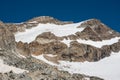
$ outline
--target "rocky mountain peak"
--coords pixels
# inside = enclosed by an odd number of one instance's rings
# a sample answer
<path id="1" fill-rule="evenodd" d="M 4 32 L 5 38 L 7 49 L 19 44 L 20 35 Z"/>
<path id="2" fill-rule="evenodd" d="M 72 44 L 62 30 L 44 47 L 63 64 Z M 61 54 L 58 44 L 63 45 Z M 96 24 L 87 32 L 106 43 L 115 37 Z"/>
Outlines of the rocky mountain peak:
<path id="1" fill-rule="evenodd" d="M 40 22 L 41 22 L 44 21 L 42 22 L 46 21 L 46 22 L 51 20 L 55 20 L 53 21 L 58 20 L 54 18 L 49 16 L 39 16 L 41 17 L 36 17 L 28 21 L 29 22 L 35 21 Z"/>
<path id="2" fill-rule="evenodd" d="M 85 37 L 85 35 L 87 35 L 86 39 L 87 38 L 91 39 L 89 38 L 90 36 L 95 38 L 94 39 L 92 38 L 92 40 L 98 40 L 99 41 L 100 40 L 104 40 L 112 38 L 118 36 L 120 36 L 120 34 L 110 28 L 99 20 L 97 19 L 90 19 L 85 21 L 79 26 L 78 27 L 78 28 L 85 27 L 85 29 L 79 34 L 84 35 L 80 37 Z"/>
<path id="3" fill-rule="evenodd" d="M 100 25 L 102 22 L 100 20 L 96 19 L 90 19 L 85 21 L 80 25 L 85 27 L 89 26 Z"/>
<path id="4" fill-rule="evenodd" d="M 61 25 L 65 24 L 69 24 L 73 22 L 66 22 L 68 21 L 64 22 L 59 20 L 55 18 L 48 16 L 39 16 L 41 17 L 36 17 L 26 22 L 31 23 L 52 23 Z"/>
<path id="5" fill-rule="evenodd" d="M 85 21 L 80 25 L 83 27 L 89 27 L 95 31 L 95 32 L 99 33 L 99 34 L 108 32 L 109 31 L 113 32 L 113 30 L 111 29 L 106 25 L 99 20 L 97 19 L 90 19 Z"/>

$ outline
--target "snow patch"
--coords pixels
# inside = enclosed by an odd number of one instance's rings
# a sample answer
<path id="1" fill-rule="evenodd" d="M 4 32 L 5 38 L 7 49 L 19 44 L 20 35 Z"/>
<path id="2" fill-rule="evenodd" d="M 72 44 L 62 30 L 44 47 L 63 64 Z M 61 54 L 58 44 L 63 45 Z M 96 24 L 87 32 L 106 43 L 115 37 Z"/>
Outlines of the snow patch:
<path id="1" fill-rule="evenodd" d="M 90 80 L 90 78 L 86 77 L 85 76 L 85 80 Z"/>
<path id="2" fill-rule="evenodd" d="M 58 55 L 46 54 L 46 56 L 52 57 L 56 57 Z"/>
<path id="3" fill-rule="evenodd" d="M 25 71 L 28 72 L 27 70 L 22 69 L 11 66 L 4 64 L 3 60 L 0 59 L 0 73 L 4 73 L 12 71 L 15 73 L 17 73 L 17 74 L 25 72 Z"/>
<path id="4" fill-rule="evenodd" d="M 57 66 L 58 65 L 50 61 L 48 61 L 48 60 L 44 58 L 44 54 L 37 56 L 33 55 L 31 56 L 42 61 L 48 64 L 53 66 Z"/>
<path id="5" fill-rule="evenodd" d="M 17 56 L 21 58 L 26 58 L 26 57 L 18 53 Z"/>
<path id="6" fill-rule="evenodd" d="M 80 32 L 84 30 L 84 28 L 83 27 L 79 28 L 76 28 L 81 25 L 81 23 L 84 23 L 82 22 L 78 22 L 80 23 L 69 24 L 62 25 L 58 25 L 50 23 L 45 24 L 39 23 L 38 26 L 34 27 L 30 29 L 26 29 L 26 31 L 24 32 L 17 32 L 15 35 L 15 39 L 18 43 L 20 41 L 24 42 L 28 42 L 29 43 L 33 41 L 33 39 L 34 41 L 36 37 L 40 34 L 44 32 L 49 32 L 53 33 L 57 36 L 61 37 L 62 36 L 66 36 L 72 34 L 74 34 L 79 31 Z"/>
<path id="7" fill-rule="evenodd" d="M 108 40 L 96 41 L 89 40 L 77 39 L 78 42 L 84 44 L 90 45 L 95 47 L 100 48 L 105 45 L 111 45 L 118 42 L 120 38 L 120 37 L 114 37 L 116 38 L 112 38 Z M 70 46 L 70 42 L 74 41 L 72 40 L 68 40 L 64 39 L 63 41 L 60 41 L 66 44 L 67 46 L 68 44 L 68 48 Z"/>
<path id="8" fill-rule="evenodd" d="M 30 23 L 39 23 L 36 21 L 30 21 L 32 22 L 27 22 Z"/>

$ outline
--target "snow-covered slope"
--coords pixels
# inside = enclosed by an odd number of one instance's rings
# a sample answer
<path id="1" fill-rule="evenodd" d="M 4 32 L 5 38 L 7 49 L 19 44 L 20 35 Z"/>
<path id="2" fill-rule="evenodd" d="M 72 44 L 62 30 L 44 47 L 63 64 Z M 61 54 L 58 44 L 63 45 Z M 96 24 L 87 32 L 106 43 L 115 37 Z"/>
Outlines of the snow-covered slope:
<path id="1" fill-rule="evenodd" d="M 30 29 L 28 29 L 24 32 L 17 32 L 19 33 L 15 34 L 15 38 L 17 42 L 19 41 L 26 42 L 30 43 L 31 42 L 34 40 L 35 40 L 36 36 L 37 36 L 42 33 L 45 32 L 51 32 L 55 34 L 57 36 L 61 36 L 59 37 L 64 36 L 65 36 L 76 33 L 77 31 L 81 32 L 81 31 L 85 29 L 83 28 L 77 28 L 82 22 L 78 23 L 70 24 L 61 25 L 51 24 L 49 23 L 45 24 L 39 23 L 39 25 Z"/>
<path id="2" fill-rule="evenodd" d="M 25 70 L 11 66 L 4 64 L 3 60 L 0 59 L 0 73 L 4 73 L 12 71 L 18 74 L 21 73 L 26 72 L 24 71 L 28 72 L 29 71 Z"/>
<path id="3" fill-rule="evenodd" d="M 75 62 L 63 61 L 59 61 L 60 64 L 56 64 L 49 61 L 42 56 L 44 55 L 36 56 L 32 56 L 43 61 L 47 63 L 48 64 L 55 66 L 57 66 L 59 70 L 67 71 L 72 74 L 74 73 L 78 73 L 92 76 L 97 76 L 102 78 L 106 80 L 119 80 L 120 78 L 120 69 L 119 71 L 120 67 L 120 62 L 119 64 L 120 58 L 120 52 L 116 53 L 113 53 L 113 51 L 110 57 L 107 57 L 97 62 Z"/>

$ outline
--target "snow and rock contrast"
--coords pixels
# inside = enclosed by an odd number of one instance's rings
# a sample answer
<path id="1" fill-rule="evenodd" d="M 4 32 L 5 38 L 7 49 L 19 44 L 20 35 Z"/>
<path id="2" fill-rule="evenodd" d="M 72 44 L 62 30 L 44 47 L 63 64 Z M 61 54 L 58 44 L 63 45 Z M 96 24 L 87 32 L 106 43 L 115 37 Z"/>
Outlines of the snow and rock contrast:
<path id="1" fill-rule="evenodd" d="M 32 19 L 25 22 L 14 24 L 16 23 L 6 23 L 0 22 L 0 67 L 0 74 L 0 79 L 5 80 L 57 80 L 105 80 L 119 80 L 120 71 L 118 70 L 120 66 L 119 62 L 120 56 L 119 58 L 120 52 L 120 33 L 117 32 L 111 29 L 100 21 L 96 19 L 91 19 L 76 23 L 70 22 L 64 22 L 48 16 L 44 16 L 40 17 L 37 17 Z"/>

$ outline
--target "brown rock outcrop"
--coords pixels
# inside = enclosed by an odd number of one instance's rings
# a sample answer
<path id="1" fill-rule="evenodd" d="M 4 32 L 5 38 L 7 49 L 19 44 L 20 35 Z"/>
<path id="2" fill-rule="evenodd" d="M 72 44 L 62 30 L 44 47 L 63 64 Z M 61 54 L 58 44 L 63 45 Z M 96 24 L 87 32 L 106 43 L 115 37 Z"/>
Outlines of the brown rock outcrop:
<path id="1" fill-rule="evenodd" d="M 77 41 L 73 41 L 73 43 L 72 41 L 70 47 L 65 49 L 58 54 L 60 55 L 58 55 L 60 60 L 76 61 L 81 61 L 79 62 L 84 61 L 91 61 L 89 62 L 93 61 L 97 61 L 105 57 L 110 56 L 111 52 L 114 51 L 112 52 L 116 52 L 120 51 L 119 46 L 120 48 L 120 43 L 119 42 L 109 46 L 107 45 L 106 45 L 101 48 L 97 48 L 89 45 L 83 44 L 78 43 Z"/>
<path id="2" fill-rule="evenodd" d="M 59 41 L 63 40 L 63 37 L 58 37 L 53 34 L 54 33 L 49 32 L 45 32 L 41 34 L 36 37 L 35 41 L 36 41 L 41 44 L 51 43 L 52 42 Z"/>
<path id="3" fill-rule="evenodd" d="M 77 27 L 80 28 L 81 26 L 84 27 L 89 27 L 94 26 L 100 24 L 101 24 L 100 20 L 96 19 L 90 19 L 85 21 L 79 26 Z"/>
<path id="4" fill-rule="evenodd" d="M 21 42 L 16 43 L 17 52 L 21 54 L 22 55 L 27 56 L 31 55 L 30 52 L 29 45 L 26 43 L 24 43 L 20 41 Z"/>
<path id="5" fill-rule="evenodd" d="M 75 40 L 78 39 L 77 36 L 72 34 L 72 35 L 65 36 L 67 37 L 71 40 Z"/>
<path id="6" fill-rule="evenodd" d="M 105 47 L 104 45 L 101 49 L 101 54 L 102 52 L 101 56 L 101 59 L 105 57 L 106 57 L 110 56 L 111 52 L 110 46 L 105 45 Z"/>
<path id="7" fill-rule="evenodd" d="M 101 41 L 101 39 L 97 33 L 93 30 L 91 29 L 93 28 L 87 27 L 81 32 L 77 32 L 76 34 L 79 38 L 89 40 L 97 41 Z"/>
<path id="8" fill-rule="evenodd" d="M 44 50 L 45 46 L 40 44 L 39 43 L 34 41 L 35 42 L 31 42 L 29 45 L 29 49 L 31 54 L 36 55 L 40 55 L 44 53 Z"/>
<path id="9" fill-rule="evenodd" d="M 39 24 L 37 23 L 21 23 L 17 24 L 9 23 L 5 23 L 5 24 L 12 33 L 21 32 L 25 32 L 25 30 L 36 26 Z"/>
<path id="10" fill-rule="evenodd" d="M 5 24 L 12 33 L 14 33 L 18 31 L 17 28 L 18 27 L 14 24 L 10 23 L 7 23 Z"/>
<path id="11" fill-rule="evenodd" d="M 51 39 L 57 39 L 57 38 L 53 33 L 49 32 L 45 32 L 41 34 L 36 37 L 36 40 L 38 38 Z"/>

